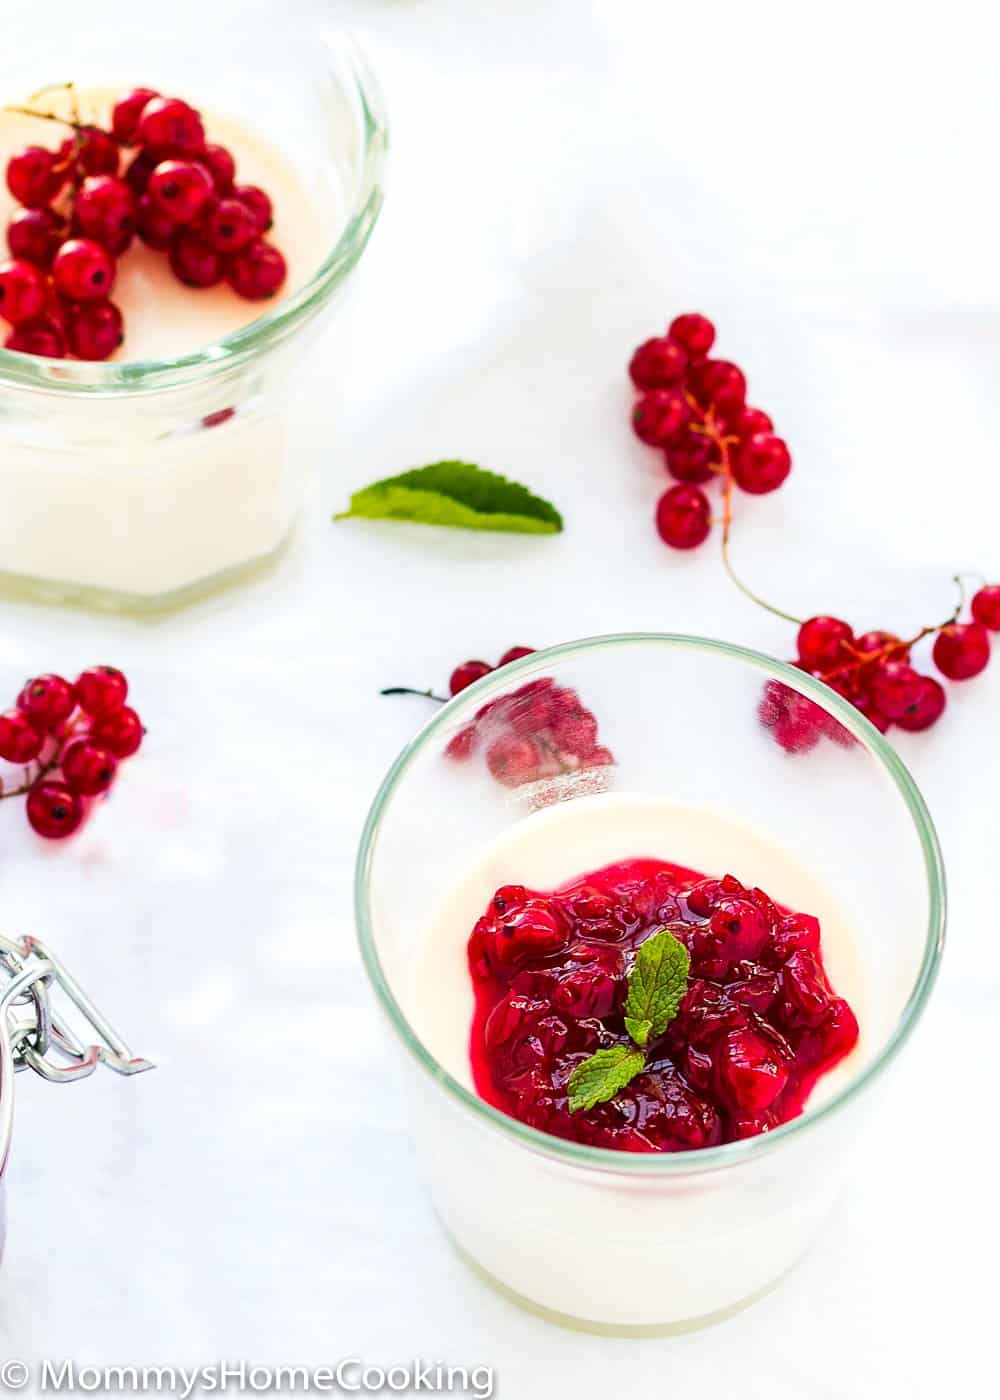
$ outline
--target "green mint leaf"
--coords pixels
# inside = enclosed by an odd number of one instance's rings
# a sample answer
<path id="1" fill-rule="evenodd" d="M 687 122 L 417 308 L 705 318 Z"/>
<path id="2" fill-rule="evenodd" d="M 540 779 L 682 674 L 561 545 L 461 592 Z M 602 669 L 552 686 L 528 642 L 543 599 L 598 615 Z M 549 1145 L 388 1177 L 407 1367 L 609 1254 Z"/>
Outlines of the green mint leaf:
<path id="1" fill-rule="evenodd" d="M 687 988 L 690 963 L 689 955 L 683 943 L 669 929 L 662 929 L 640 944 L 636 961 L 629 978 L 625 1010 L 625 1027 L 638 1046 L 645 1047 L 650 1038 L 660 1036 L 677 1013 Z"/>
<path id="2" fill-rule="evenodd" d="M 335 520 L 350 518 L 391 519 L 458 528 L 537 534 L 559 533 L 563 527 L 562 517 L 556 508 L 521 485 L 472 464 L 459 461 L 443 461 L 402 473 L 375 483 L 352 495 L 348 510 L 334 516 Z"/>
<path id="3" fill-rule="evenodd" d="M 596 1052 L 575 1068 L 568 1082 L 570 1113 L 591 1109 L 598 1103 L 609 1101 L 644 1069 L 645 1057 L 641 1051 L 631 1049 L 622 1043 Z"/>

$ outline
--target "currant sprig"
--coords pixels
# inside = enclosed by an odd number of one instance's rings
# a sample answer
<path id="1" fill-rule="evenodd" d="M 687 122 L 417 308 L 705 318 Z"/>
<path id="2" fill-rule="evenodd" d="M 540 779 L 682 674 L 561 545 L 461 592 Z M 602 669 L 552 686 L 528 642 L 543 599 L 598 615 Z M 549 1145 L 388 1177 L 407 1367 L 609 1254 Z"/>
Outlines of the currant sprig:
<path id="1" fill-rule="evenodd" d="M 128 693 L 127 677 L 115 667 L 96 666 L 84 671 L 72 684 L 57 674 L 46 674 L 25 682 L 13 709 L 0 714 L 0 759 L 25 769 L 20 782 L 10 787 L 0 780 L 0 800 L 26 796 L 26 816 L 36 833 L 51 840 L 67 837 L 80 827 L 93 800 L 107 793 L 115 778 L 119 762 L 133 755 L 141 745 L 145 731 L 137 712 L 125 703 Z"/>
<path id="2" fill-rule="evenodd" d="M 927 729 L 942 716 L 948 699 L 943 685 L 911 664 L 914 647 L 931 638 L 933 663 L 947 680 L 962 681 L 982 673 L 990 659 L 989 631 L 1000 631 L 1000 585 L 983 585 L 971 600 L 971 615 L 963 620 L 964 589 L 957 608 L 945 619 L 904 640 L 890 631 L 872 630 L 857 636 L 849 623 L 827 614 L 804 619 L 773 605 L 749 588 L 735 572 L 729 554 L 736 489 L 759 496 L 780 488 L 791 471 L 791 456 L 785 441 L 774 434 L 770 416 L 746 403 L 747 378 L 735 363 L 708 357 L 715 342 L 715 328 L 705 316 L 695 313 L 675 317 L 665 334 L 642 343 L 630 359 L 629 374 L 640 395 L 632 410 L 632 425 L 640 440 L 663 451 L 666 468 L 681 484 L 667 489 L 656 506 L 656 529 L 667 546 L 685 551 L 706 542 L 715 523 L 721 526 L 721 557 L 731 580 L 751 601 L 797 627 L 797 656 L 793 664 L 826 683 L 852 703 L 884 734 L 894 725 L 911 732 Z M 823 735 L 848 742 L 847 731 L 820 708 L 787 685 L 768 683 L 759 715 L 783 748 L 794 753 L 813 747 Z M 716 516 L 702 486 L 715 478 L 721 485 L 721 511 Z"/>
<path id="3" fill-rule="evenodd" d="M 615 757 L 599 741 L 597 720 L 572 689 L 558 685 L 550 678 L 540 678 L 485 703 L 472 720 L 454 735 L 445 750 L 449 758 L 463 762 L 481 750 L 491 776 L 503 786 L 514 787 L 587 769 L 612 765 Z M 503 653 L 495 667 L 480 659 L 463 662 L 450 673 L 449 697 L 407 687 L 391 687 L 381 690 L 382 695 L 410 694 L 445 703 L 485 676 L 535 651 L 532 647 L 514 646 Z"/>
<path id="4" fill-rule="evenodd" d="M 7 349 L 58 358 L 105 360 L 124 342 L 122 310 L 111 300 L 119 260 L 137 236 L 151 248 L 167 253 L 175 277 L 189 287 L 205 288 L 226 280 L 238 296 L 254 301 L 275 295 L 288 273 L 283 254 L 262 236 L 272 223 L 271 198 L 257 186 L 235 184 L 236 162 L 226 147 L 208 141 L 200 114 L 186 102 L 138 87 L 115 103 L 109 130 L 31 106 L 10 109 L 64 127 L 70 132 L 56 150 L 33 144 L 10 158 L 5 172 L 8 188 L 21 205 L 6 230 L 11 259 L 0 264 L 0 315 L 12 328 L 4 343 Z"/>

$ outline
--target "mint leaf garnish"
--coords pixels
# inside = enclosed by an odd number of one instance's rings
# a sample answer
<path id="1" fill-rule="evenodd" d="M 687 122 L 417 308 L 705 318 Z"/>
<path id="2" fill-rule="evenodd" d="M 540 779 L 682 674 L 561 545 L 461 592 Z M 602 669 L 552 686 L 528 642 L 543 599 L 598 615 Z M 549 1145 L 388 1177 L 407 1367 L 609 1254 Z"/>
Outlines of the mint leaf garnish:
<path id="1" fill-rule="evenodd" d="M 690 960 L 686 946 L 668 929 L 663 929 L 644 941 L 639 948 L 636 962 L 629 977 L 625 1011 L 625 1028 L 638 1046 L 645 1047 L 651 1037 L 659 1037 L 676 1015 L 687 988 Z"/>
<path id="2" fill-rule="evenodd" d="M 442 461 L 378 481 L 351 496 L 349 510 L 333 516 L 335 520 L 350 518 L 391 519 L 458 528 L 538 534 L 559 533 L 564 525 L 559 511 L 549 502 L 531 493 L 527 488 L 500 475 L 462 461 Z"/>
<path id="3" fill-rule="evenodd" d="M 644 1068 L 645 1057 L 642 1051 L 630 1049 L 627 1045 L 620 1044 L 596 1052 L 576 1067 L 568 1081 L 569 1109 L 571 1113 L 592 1108 L 598 1103 L 609 1101 Z"/>

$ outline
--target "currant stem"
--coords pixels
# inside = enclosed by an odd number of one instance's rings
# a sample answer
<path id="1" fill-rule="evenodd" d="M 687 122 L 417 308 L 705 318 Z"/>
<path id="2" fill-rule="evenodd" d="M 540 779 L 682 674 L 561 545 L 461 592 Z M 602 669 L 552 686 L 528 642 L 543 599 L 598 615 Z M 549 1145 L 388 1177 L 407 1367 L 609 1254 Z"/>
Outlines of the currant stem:
<path id="1" fill-rule="evenodd" d="M 721 554 L 725 569 L 731 581 L 744 596 L 767 612 L 796 626 L 801 626 L 804 620 L 772 604 L 753 591 L 737 574 L 732 564 L 729 549 L 732 521 L 733 477 L 731 455 L 731 445 L 734 440 L 724 429 L 709 409 L 704 415 L 700 425 L 692 425 L 711 439 L 717 447 L 720 455 L 720 464 L 716 471 L 723 479 L 723 508 Z M 702 412 L 693 397 L 688 396 L 689 404 L 695 412 Z"/>
<path id="2" fill-rule="evenodd" d="M 396 686 L 381 689 L 379 693 L 383 696 L 412 695 L 430 699 L 440 704 L 444 704 L 448 702 L 449 697 L 441 696 L 429 689 L 425 690 Z"/>

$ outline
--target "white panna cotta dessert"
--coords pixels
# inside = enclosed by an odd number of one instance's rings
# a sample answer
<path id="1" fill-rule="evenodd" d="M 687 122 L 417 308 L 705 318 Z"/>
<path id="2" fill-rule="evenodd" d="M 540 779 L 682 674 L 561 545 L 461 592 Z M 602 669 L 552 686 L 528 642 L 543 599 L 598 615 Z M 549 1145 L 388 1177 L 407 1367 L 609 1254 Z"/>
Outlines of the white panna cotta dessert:
<path id="1" fill-rule="evenodd" d="M 500 951 L 501 1002 L 494 1015 L 477 1020 L 477 990 L 470 969 L 470 936 L 499 890 L 552 891 L 624 861 L 625 886 L 634 890 L 634 862 L 659 860 L 716 878 L 731 872 L 748 889 L 763 888 L 786 910 L 802 910 L 820 922 L 825 976 L 864 1026 L 865 988 L 846 919 L 831 894 L 790 856 L 755 833 L 710 813 L 636 795 L 603 794 L 558 804 L 513 824 L 458 883 L 422 934 L 405 1013 L 426 1048 L 456 1081 L 531 1125 L 558 1132 L 569 1125 L 564 1110 L 547 1120 L 521 1086 L 545 1088 L 562 1041 L 566 1066 L 584 1059 L 606 1027 L 620 1027 L 620 1002 L 610 1005 L 593 970 L 608 952 L 619 973 L 631 959 L 620 952 L 625 926 L 609 922 L 607 901 L 563 938 L 544 945 L 538 958 Z M 769 1179 L 766 1165 L 753 1185 L 732 1192 L 719 1190 L 726 1176 L 699 1190 L 682 1178 L 616 1178 L 611 1161 L 600 1182 L 568 1177 L 531 1152 L 481 1160 L 488 1144 L 478 1139 L 460 1159 L 422 1133 L 424 1149 L 435 1158 L 436 1205 L 453 1236 L 490 1276 L 515 1294 L 554 1314 L 625 1328 L 709 1317 L 757 1293 L 796 1261 L 829 1203 L 805 1178 L 785 1188 Z M 716 1113 L 722 1046 L 739 1033 L 723 1028 L 699 1054 L 718 1062 L 700 1078 L 673 1052 L 683 1076 L 669 1063 L 665 1098 L 656 1073 L 640 1079 L 598 1110 L 607 1124 L 622 1123 L 630 1139 L 600 1124 L 582 1141 L 647 1154 L 650 1165 L 680 1149 L 697 1166 L 696 1146 L 717 1147 L 734 1136 L 734 1117 Z M 866 1053 L 860 1040 L 806 1093 L 807 1113 L 847 1084 Z M 513 1095 L 497 1095 L 482 1083 L 483 1049 L 506 1066 Z M 758 946 L 756 980 L 773 973 L 775 1006 L 781 995 L 782 967 Z M 770 1066 L 739 1064 L 735 1073 L 748 1079 L 750 1098 L 762 1095 L 753 1073 L 769 1074 Z M 755 973 L 713 969 L 741 995 Z M 670 911 L 661 906 L 650 921 L 656 927 Z M 762 1131 L 783 1121 L 761 1114 Z M 580 1026 L 589 1037 L 572 1053 Z M 590 878 L 584 894 L 592 901 L 596 882 Z M 739 1136 L 756 1130 L 741 1119 Z"/>
<path id="2" fill-rule="evenodd" d="M 114 257 L 110 298 L 123 317 L 122 343 L 98 363 L 76 357 L 71 334 L 67 359 L 9 352 L 24 344 L 50 345 L 45 337 L 31 342 L 32 323 L 7 329 L 8 352 L 0 356 L 6 420 L 0 424 L 5 524 L 0 550 L 0 575 L 50 595 L 135 606 L 161 605 L 273 555 L 288 534 L 303 497 L 303 467 L 286 452 L 287 378 L 302 352 L 299 330 L 313 319 L 365 244 L 344 253 L 344 269 L 321 277 L 351 214 L 347 172 L 310 164 L 316 153 L 278 147 L 266 134 L 223 112 L 198 107 L 206 141 L 229 152 L 235 162 L 235 192 L 213 170 L 214 186 L 196 220 L 165 224 L 166 235 L 152 247 L 141 235 L 162 149 L 140 145 L 143 128 L 121 144 L 118 177 L 132 190 L 140 233 Z M 0 112 L 0 151 L 5 165 L 30 145 L 55 150 L 83 124 L 109 131 L 119 89 L 51 89 L 14 103 L 64 118 L 73 126 L 7 109 Z M 271 295 L 266 283 L 240 296 L 234 288 L 247 286 L 230 269 L 249 249 L 216 254 L 205 230 L 213 202 L 237 197 L 247 185 L 266 192 L 274 214 L 270 228 L 259 224 L 252 240 L 279 250 L 288 271 Z M 79 235 L 86 170 L 82 166 L 50 202 L 69 235 Z M 59 279 L 60 252 L 42 268 L 57 319 L 79 314 Z M 10 187 L 21 188 L 10 175 L 0 198 L 0 219 L 6 229 L 21 207 Z M 154 171 L 145 185 L 130 169 L 138 157 Z M 168 150 L 164 158 L 197 163 L 198 151 Z M 196 257 L 183 265 L 175 247 L 183 235 Z M 185 266 L 209 286 L 179 281 Z"/>

